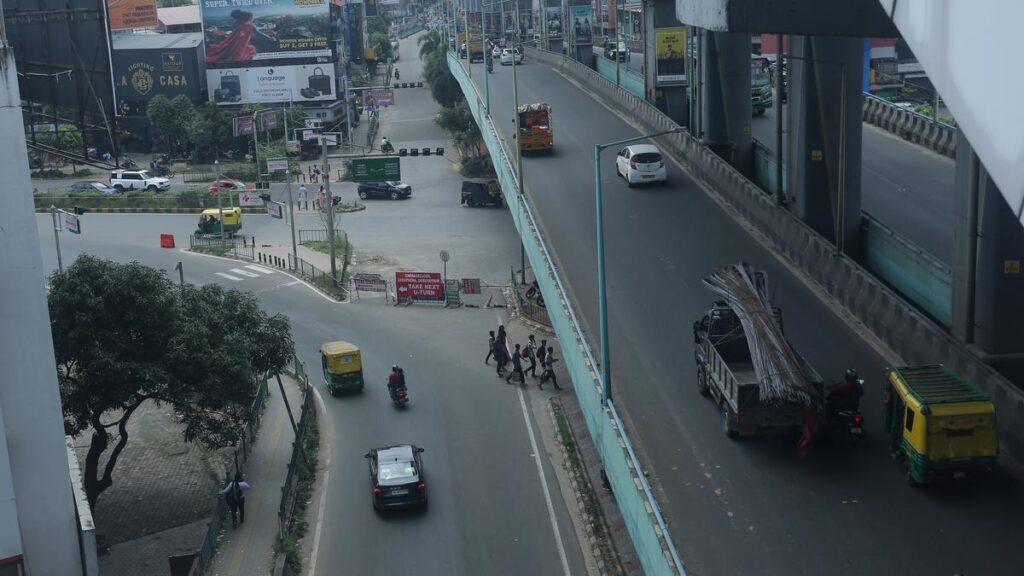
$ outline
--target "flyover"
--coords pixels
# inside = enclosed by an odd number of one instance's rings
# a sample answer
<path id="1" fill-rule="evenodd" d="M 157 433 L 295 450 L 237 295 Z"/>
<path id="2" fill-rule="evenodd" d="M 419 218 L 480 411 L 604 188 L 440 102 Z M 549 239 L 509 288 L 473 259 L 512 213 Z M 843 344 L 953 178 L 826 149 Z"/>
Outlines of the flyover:
<path id="1" fill-rule="evenodd" d="M 1016 521 L 1007 509 L 1024 503 L 1006 476 L 954 503 L 908 489 L 884 449 L 879 385 L 892 358 L 881 354 L 879 344 L 845 321 L 816 287 L 763 244 L 764 238 L 742 225 L 677 164 L 669 164 L 670 186 L 630 190 L 616 180 L 609 163 L 604 174 L 609 313 L 613 386 L 620 409 L 688 569 L 695 573 L 818 574 L 904 573 L 916 574 L 983 569 L 996 573 L 1015 573 L 1012 565 L 991 563 L 1012 542 L 1004 531 Z M 854 454 L 821 449 L 813 459 L 799 459 L 791 439 L 733 443 L 722 434 L 716 409 L 698 394 L 690 354 L 690 325 L 713 299 L 699 282 L 716 267 L 745 260 L 767 271 L 792 341 L 828 378 L 837 378 L 846 367 L 857 366 L 868 381 L 865 407 L 869 440 Z M 592 145 L 640 135 L 642 125 L 631 110 L 593 91 L 575 77 L 529 61 L 517 70 L 520 102 L 546 101 L 553 106 L 555 149 L 551 156 L 523 159 L 526 196 L 589 341 L 595 344 L 597 318 Z M 504 142 L 504 152 L 490 151 L 500 161 L 513 149 L 511 70 L 497 69 L 490 79 L 491 116 Z M 485 71 L 474 64 L 475 89 L 463 88 L 475 107 Z"/>

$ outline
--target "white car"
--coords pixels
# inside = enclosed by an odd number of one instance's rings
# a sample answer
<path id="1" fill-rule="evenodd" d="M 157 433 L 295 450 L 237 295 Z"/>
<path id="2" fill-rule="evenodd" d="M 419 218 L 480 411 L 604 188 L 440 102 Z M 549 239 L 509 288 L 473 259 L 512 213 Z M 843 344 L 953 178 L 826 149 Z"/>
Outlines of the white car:
<path id="1" fill-rule="evenodd" d="M 502 50 L 500 47 L 496 46 L 492 49 L 491 54 L 492 58 L 500 58 L 502 54 Z"/>
<path id="2" fill-rule="evenodd" d="M 109 181 L 111 186 L 120 193 L 126 190 L 147 190 L 153 192 L 167 191 L 170 187 L 170 181 L 166 178 L 153 176 L 148 172 L 144 170 L 117 170 L 112 172 Z"/>
<path id="3" fill-rule="evenodd" d="M 624 148 L 619 151 L 616 160 L 616 166 L 617 174 L 625 179 L 629 187 L 639 183 L 667 182 L 667 169 L 660 151 L 655 146 L 648 144 L 636 144 Z"/>
<path id="4" fill-rule="evenodd" d="M 522 61 L 522 54 L 506 47 L 505 49 L 503 49 L 500 57 L 500 61 L 501 65 L 507 65 L 520 64 Z"/>

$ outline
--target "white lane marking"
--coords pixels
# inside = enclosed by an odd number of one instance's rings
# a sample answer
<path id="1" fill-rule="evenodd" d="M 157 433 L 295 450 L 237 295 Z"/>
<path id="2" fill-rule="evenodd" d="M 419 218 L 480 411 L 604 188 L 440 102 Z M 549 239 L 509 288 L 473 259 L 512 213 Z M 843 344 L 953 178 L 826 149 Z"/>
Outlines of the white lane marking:
<path id="1" fill-rule="evenodd" d="M 288 287 L 296 285 L 301 283 L 301 281 L 297 280 L 293 280 L 295 281 L 289 282 L 284 284 L 284 286 Z"/>
<path id="2" fill-rule="evenodd" d="M 557 522 L 550 492 L 541 462 L 541 456 L 530 419 L 522 386 L 517 388 L 521 408 L 527 428 L 537 469 L 541 482 L 546 505 L 563 570 L 564 576 L 571 576 L 566 553 Z"/>
<path id="3" fill-rule="evenodd" d="M 326 504 L 328 493 L 330 457 L 328 457 L 325 463 L 325 467 L 320 505 L 318 511 L 315 531 L 309 566 L 309 575 L 316 576 L 316 567 L 319 551 Z M 326 418 L 327 413 L 324 401 L 318 389 L 314 385 L 313 389 L 314 395 L 321 413 Z M 330 455 L 330 442 L 324 435 L 320 438 L 325 438 L 326 452 Z"/>
<path id="4" fill-rule="evenodd" d="M 232 276 L 232 275 L 220 272 L 215 272 L 215 274 L 224 278 L 234 281 L 242 281 L 243 279 L 238 277 Z"/>
<path id="5" fill-rule="evenodd" d="M 273 270 L 256 265 L 245 265 L 244 268 L 258 272 L 267 275 L 275 273 L 275 271 Z"/>
<path id="6" fill-rule="evenodd" d="M 325 300 L 333 304 L 350 304 L 352 300 L 348 299 L 341 301 L 335 300 L 307 282 L 285 271 L 280 271 L 280 273 L 292 278 L 305 286 L 310 290 Z M 193 252 L 187 249 L 181 248 L 179 252 L 186 255 L 230 262 L 237 262 L 237 260 L 216 255 Z"/>
<path id="7" fill-rule="evenodd" d="M 234 268 L 229 271 L 238 274 L 251 278 L 259 277 L 259 274 L 254 273 L 240 268 Z"/>

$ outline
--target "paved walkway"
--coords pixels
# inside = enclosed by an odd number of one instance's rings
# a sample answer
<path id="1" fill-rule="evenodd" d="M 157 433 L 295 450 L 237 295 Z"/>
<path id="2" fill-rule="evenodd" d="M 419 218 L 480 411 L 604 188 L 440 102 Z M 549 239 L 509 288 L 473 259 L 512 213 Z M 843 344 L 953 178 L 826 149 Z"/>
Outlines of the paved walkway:
<path id="1" fill-rule="evenodd" d="M 287 475 L 287 467 L 291 458 L 294 435 L 280 391 L 275 380 L 271 380 L 264 413 L 250 457 L 244 468 L 244 479 L 253 487 L 246 494 L 245 501 L 246 514 L 245 522 L 232 529 L 230 519 L 225 521 L 224 534 L 207 574 L 222 576 L 234 576 L 270 574 L 273 565 L 274 547 L 278 532 L 278 514 L 281 498 L 281 490 Z M 301 409 L 302 393 L 295 381 L 286 376 L 281 376 L 296 423 Z"/>

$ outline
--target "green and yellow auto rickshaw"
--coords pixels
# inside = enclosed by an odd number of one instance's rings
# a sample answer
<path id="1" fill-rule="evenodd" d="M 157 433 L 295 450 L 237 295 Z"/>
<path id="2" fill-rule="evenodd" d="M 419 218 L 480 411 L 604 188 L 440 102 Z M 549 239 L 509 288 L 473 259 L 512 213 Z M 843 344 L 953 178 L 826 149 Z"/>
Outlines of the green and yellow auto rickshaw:
<path id="1" fill-rule="evenodd" d="M 893 458 L 903 462 L 907 480 L 912 486 L 942 479 L 963 480 L 993 471 L 997 463 L 999 446 L 995 409 L 988 394 L 969 381 L 940 365 L 923 365 L 890 369 L 884 391 L 886 428 L 889 432 L 890 453 Z"/>
<path id="2" fill-rule="evenodd" d="M 352 343 L 341 341 L 323 343 L 320 351 L 325 385 L 332 396 L 351 391 L 362 391 L 364 384 L 360 349 Z"/>
<path id="3" fill-rule="evenodd" d="M 239 206 L 221 209 L 213 208 L 203 210 L 200 216 L 195 234 L 198 236 L 219 236 L 221 232 L 220 221 L 223 213 L 223 230 L 226 237 L 234 237 L 242 227 L 242 210 Z"/>

